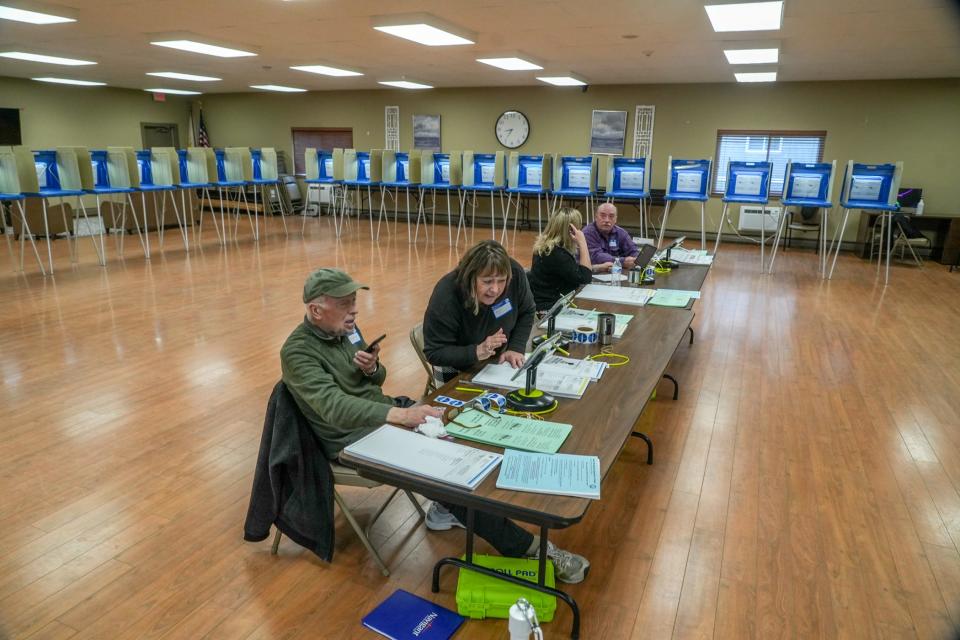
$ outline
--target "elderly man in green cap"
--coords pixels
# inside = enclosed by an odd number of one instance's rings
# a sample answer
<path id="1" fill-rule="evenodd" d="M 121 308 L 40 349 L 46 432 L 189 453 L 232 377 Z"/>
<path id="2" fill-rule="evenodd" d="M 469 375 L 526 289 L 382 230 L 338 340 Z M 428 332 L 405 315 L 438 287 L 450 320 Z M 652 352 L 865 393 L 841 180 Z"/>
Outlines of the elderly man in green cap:
<path id="1" fill-rule="evenodd" d="M 381 347 L 377 344 L 367 353 L 367 345 L 356 326 L 356 291 L 369 288 L 353 281 L 349 275 L 337 269 L 323 268 L 310 273 L 306 281 L 303 294 L 306 311 L 305 321 L 293 331 L 281 349 L 283 380 L 320 442 L 326 457 L 335 459 L 343 448 L 372 432 L 385 422 L 414 427 L 425 422 L 427 416 L 442 417 L 443 409 L 424 404 L 415 405 L 407 398 L 390 398 L 380 391 L 387 373 L 377 358 Z M 539 537 L 531 534 L 506 518 L 478 511 L 475 515 L 475 532 L 503 555 L 510 557 L 538 557 L 540 545 Z M 570 583 L 582 582 L 589 569 L 589 562 L 583 557 L 558 548 L 549 541 L 547 555 L 555 565 L 557 579 Z M 445 530 L 463 526 L 467 510 L 460 505 L 442 504 L 443 509 L 436 509 L 436 502 L 427 515 L 427 526 L 432 530 Z"/>
<path id="2" fill-rule="evenodd" d="M 290 335 L 281 349 L 282 378 L 317 436 L 328 458 L 335 459 L 344 447 L 368 434 L 386 422 L 412 427 L 422 424 L 428 416 L 442 417 L 442 409 L 426 405 L 415 405 L 407 398 L 390 398 L 381 391 L 387 372 L 379 361 L 380 344 L 376 345 L 368 352 L 363 350 L 368 346 L 356 326 L 357 306 L 356 302 L 357 290 L 370 288 L 352 280 L 344 271 L 325 267 L 310 274 L 304 284 L 303 298 L 306 308 L 305 320 Z"/>

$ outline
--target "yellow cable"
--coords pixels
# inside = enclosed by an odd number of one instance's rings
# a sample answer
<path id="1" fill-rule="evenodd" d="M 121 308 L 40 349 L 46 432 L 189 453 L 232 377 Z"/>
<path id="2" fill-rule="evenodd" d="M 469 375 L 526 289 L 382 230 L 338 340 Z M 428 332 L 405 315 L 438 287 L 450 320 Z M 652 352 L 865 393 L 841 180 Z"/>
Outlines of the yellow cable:
<path id="1" fill-rule="evenodd" d="M 613 353 L 610 347 L 604 347 L 599 354 L 596 354 L 588 356 L 584 359 L 590 360 L 594 360 L 610 358 L 612 359 L 617 358 L 621 360 L 617 362 L 609 362 L 608 366 L 613 367 L 622 366 L 627 364 L 630 362 L 630 358 L 624 354 Z"/>

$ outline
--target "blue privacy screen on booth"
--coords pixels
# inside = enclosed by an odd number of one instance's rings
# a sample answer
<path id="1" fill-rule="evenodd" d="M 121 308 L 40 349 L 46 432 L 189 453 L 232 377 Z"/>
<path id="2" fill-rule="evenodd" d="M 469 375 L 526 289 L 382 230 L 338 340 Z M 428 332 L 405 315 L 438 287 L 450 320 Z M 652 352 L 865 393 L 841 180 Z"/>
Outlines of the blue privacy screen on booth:
<path id="1" fill-rule="evenodd" d="M 665 200 L 684 200 L 705 201 L 709 198 L 708 194 L 712 162 L 710 159 L 675 159 L 671 157 L 668 172 L 668 188 L 665 194 Z"/>
<path id="2" fill-rule="evenodd" d="M 788 162 L 785 170 L 784 181 L 784 191 L 781 201 L 784 206 L 833 207 L 831 200 L 835 164 L 823 162 L 819 163 L 796 163 Z"/>
<path id="3" fill-rule="evenodd" d="M 728 165 L 726 186 L 723 202 L 753 203 L 766 204 L 769 199 L 769 190 L 772 171 L 772 163 L 768 161 L 729 161 Z"/>
<path id="4" fill-rule="evenodd" d="M 590 195 L 594 194 L 593 163 L 593 158 L 589 156 L 584 157 L 562 156 L 559 160 L 561 167 L 559 188 L 554 190 L 554 194 L 565 195 Z"/>
<path id="5" fill-rule="evenodd" d="M 649 196 L 650 168 L 651 164 L 648 158 L 614 158 L 612 167 L 613 177 L 610 189 L 605 193 L 608 197 L 631 198 L 643 199 Z"/>
<path id="6" fill-rule="evenodd" d="M 862 209 L 895 210 L 899 208 L 896 201 L 902 167 L 902 163 L 873 164 L 857 163 L 850 161 L 845 172 L 843 187 L 841 194 L 841 206 L 847 209 Z"/>

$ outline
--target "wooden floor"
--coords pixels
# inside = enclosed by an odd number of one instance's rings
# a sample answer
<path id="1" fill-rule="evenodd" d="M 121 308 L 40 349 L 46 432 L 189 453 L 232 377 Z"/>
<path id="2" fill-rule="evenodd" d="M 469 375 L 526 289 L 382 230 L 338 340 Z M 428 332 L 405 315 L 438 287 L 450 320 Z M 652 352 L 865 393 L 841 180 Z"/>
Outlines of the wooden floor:
<path id="1" fill-rule="evenodd" d="M 353 226 L 338 244 L 326 217 L 285 238 L 275 218 L 268 237 L 257 246 L 246 237 L 222 249 L 209 231 L 202 248 L 186 255 L 172 232 L 148 263 L 130 237 L 122 261 L 111 243 L 108 268 L 97 267 L 90 242 L 80 243 L 80 265 L 70 265 L 64 241 L 55 242 L 56 276 L 43 278 L 29 261 L 24 275 L 0 257 L 0 638 L 116 639 L 141 638 L 370 638 L 359 618 L 399 586 L 453 608 L 456 576 L 445 572 L 440 595 L 430 594 L 430 570 L 437 557 L 462 551 L 463 532 L 428 533 L 405 501 L 395 501 L 373 533 L 394 575 L 383 578 L 339 514 L 335 563 L 327 565 L 285 539 L 278 558 L 269 555 L 269 543 L 243 543 L 241 535 L 267 396 L 279 376 L 278 348 L 302 317 L 301 282 L 312 267 L 339 266 L 373 287 L 360 295 L 360 326 L 371 336 L 386 332 L 387 393 L 418 395 L 425 380 L 406 335 L 421 316 L 434 282 L 459 258 L 440 227 L 432 244 L 409 245 L 404 225 L 372 244 L 366 226 Z M 669 382 L 639 421 L 658 446 L 656 466 L 644 465 L 644 443 L 630 441 L 603 486 L 603 496 L 580 525 L 556 534 L 558 544 L 589 556 L 593 567 L 587 581 L 569 589 L 583 607 L 583 638 L 951 638 L 960 627 L 960 277 L 935 264 L 894 267 L 887 289 L 867 262 L 843 255 L 831 283 L 816 278 L 813 252 L 793 249 L 780 257 L 775 276 L 760 275 L 757 248 L 725 244 L 697 306 L 696 344 L 679 348 L 669 371 L 681 381 L 680 401 L 669 400 Z M 505 638 L 505 620 L 470 621 L 458 638 Z M 384 492 L 346 489 L 347 500 L 368 516 Z M 527 231 L 510 243 L 512 254 L 528 266 L 533 235 Z M 570 613 L 562 606 L 546 637 L 567 637 Z"/>

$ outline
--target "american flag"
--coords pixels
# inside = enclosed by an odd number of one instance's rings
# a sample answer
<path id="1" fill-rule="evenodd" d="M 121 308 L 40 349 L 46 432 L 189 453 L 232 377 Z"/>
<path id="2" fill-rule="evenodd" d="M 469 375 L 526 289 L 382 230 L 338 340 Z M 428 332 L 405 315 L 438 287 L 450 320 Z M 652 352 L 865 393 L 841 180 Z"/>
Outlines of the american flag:
<path id="1" fill-rule="evenodd" d="M 208 134 L 203 117 L 202 109 L 201 108 L 199 115 L 197 142 L 200 147 L 211 147 Z"/>

